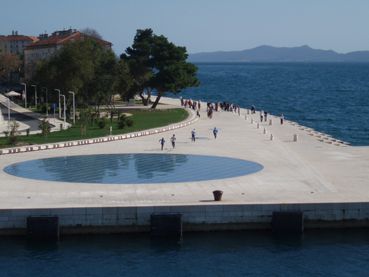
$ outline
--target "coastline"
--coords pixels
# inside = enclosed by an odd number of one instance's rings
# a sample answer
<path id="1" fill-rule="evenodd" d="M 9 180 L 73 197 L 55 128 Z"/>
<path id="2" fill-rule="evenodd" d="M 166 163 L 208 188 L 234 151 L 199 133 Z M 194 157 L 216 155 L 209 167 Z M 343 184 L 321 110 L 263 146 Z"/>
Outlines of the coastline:
<path id="1" fill-rule="evenodd" d="M 306 228 L 315 227 L 349 227 L 368 226 L 369 218 L 369 194 L 366 189 L 369 174 L 366 169 L 369 165 L 369 147 L 355 147 L 334 141 L 329 137 L 323 138 L 324 134 L 309 135 L 315 131 L 288 121 L 281 127 L 276 116 L 271 116 L 272 126 L 268 122 L 258 123 L 258 114 L 248 114 L 246 109 L 241 109 L 241 116 L 230 112 L 216 112 L 213 119 L 207 119 L 203 109 L 200 119 L 192 124 L 178 129 L 163 127 L 170 133 L 162 133 L 169 136 L 174 130 L 178 139 L 177 153 L 204 154 L 239 158 L 260 162 L 265 168 L 261 172 L 241 177 L 220 180 L 171 184 L 117 185 L 105 185 L 52 182 L 23 179 L 1 172 L 0 199 L 0 233 L 24 232 L 27 216 L 59 216 L 61 229 L 67 232 L 107 232 L 148 229 L 152 213 L 182 213 L 184 230 L 212 230 L 242 228 L 270 228 L 273 211 L 303 211 Z M 1 169 L 12 163 L 25 160 L 64 155 L 86 154 L 122 152 L 126 153 L 151 152 L 160 152 L 157 142 L 158 135 L 155 131 L 151 136 L 134 136 L 134 139 L 95 144 L 84 144 L 77 147 L 56 148 L 49 151 L 34 151 L 2 156 L 0 163 Z M 189 143 L 189 132 L 195 127 L 203 139 L 193 145 Z M 211 192 L 215 189 L 224 190 L 224 199 L 220 202 L 213 202 Z M 215 125 L 220 129 L 219 140 L 211 140 L 210 130 Z M 164 98 L 163 102 L 178 105 L 179 99 Z M 292 141 L 296 133 L 299 140 Z M 166 153 L 173 153 L 168 148 Z M 273 133 L 273 140 L 269 139 Z"/>

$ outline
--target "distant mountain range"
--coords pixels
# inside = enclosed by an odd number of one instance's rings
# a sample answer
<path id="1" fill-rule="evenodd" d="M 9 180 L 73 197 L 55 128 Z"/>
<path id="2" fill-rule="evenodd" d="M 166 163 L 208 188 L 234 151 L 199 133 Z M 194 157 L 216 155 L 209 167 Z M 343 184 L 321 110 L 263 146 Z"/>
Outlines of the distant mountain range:
<path id="1" fill-rule="evenodd" d="M 190 54 L 188 60 L 191 62 L 369 62 L 369 51 L 357 51 L 344 54 L 338 53 L 332 50 L 326 50 L 314 49 L 306 45 L 298 47 L 276 47 L 263 45 L 252 49 L 237 51 L 227 51 L 207 52 Z"/>

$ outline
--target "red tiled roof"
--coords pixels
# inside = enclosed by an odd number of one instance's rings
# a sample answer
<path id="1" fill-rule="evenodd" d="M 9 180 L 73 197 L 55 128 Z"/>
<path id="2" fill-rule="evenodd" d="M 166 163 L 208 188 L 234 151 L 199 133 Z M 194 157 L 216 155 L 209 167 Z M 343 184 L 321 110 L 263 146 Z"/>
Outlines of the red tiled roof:
<path id="1" fill-rule="evenodd" d="M 41 39 L 34 43 L 27 46 L 26 49 L 42 48 L 45 47 L 54 46 L 66 43 L 70 41 L 79 40 L 80 40 L 86 37 L 91 37 L 89 36 L 77 31 L 71 34 L 55 36 L 52 36 L 46 39 Z M 95 40 L 105 45 L 109 46 L 113 45 L 111 43 L 101 39 L 93 38 Z"/>
<path id="2" fill-rule="evenodd" d="M 31 38 L 33 42 L 36 42 L 40 39 L 37 37 L 33 36 L 29 36 L 29 38 Z"/>
<path id="3" fill-rule="evenodd" d="M 31 38 L 33 37 L 22 35 L 9 35 L 7 36 L 0 36 L 1 41 L 2 40 L 11 41 L 35 41 Z"/>

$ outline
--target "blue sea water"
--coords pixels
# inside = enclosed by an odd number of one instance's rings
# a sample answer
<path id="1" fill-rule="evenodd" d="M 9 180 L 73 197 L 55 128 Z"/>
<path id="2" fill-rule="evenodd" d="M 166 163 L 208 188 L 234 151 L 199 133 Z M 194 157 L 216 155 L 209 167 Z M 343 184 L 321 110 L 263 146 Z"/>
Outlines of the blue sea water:
<path id="1" fill-rule="evenodd" d="M 284 114 L 286 118 L 328 134 L 339 139 L 349 142 L 353 145 L 369 145 L 369 63 L 222 63 L 206 64 L 197 64 L 199 69 L 198 74 L 201 84 L 198 88 L 189 89 L 180 94 L 185 98 L 200 99 L 204 101 L 228 101 L 244 107 L 255 105 L 257 109 L 262 109 L 276 115 Z"/>
<path id="2" fill-rule="evenodd" d="M 67 276 L 82 277 L 107 276 L 111 277 L 126 276 L 174 276 L 178 277 L 197 276 L 279 276 L 283 277 L 308 276 L 368 276 L 369 268 L 369 236 L 367 230 L 337 230 L 321 231 L 306 231 L 303 236 L 274 237 L 270 232 L 233 232 L 185 233 L 182 245 L 174 242 L 152 241 L 148 235 L 140 235 L 65 237 L 59 243 L 49 243 L 31 242 L 21 238 L 0 238 L 0 277 L 7 277 L 15 276 L 20 277 L 36 276 L 41 277 L 63 277 Z"/>

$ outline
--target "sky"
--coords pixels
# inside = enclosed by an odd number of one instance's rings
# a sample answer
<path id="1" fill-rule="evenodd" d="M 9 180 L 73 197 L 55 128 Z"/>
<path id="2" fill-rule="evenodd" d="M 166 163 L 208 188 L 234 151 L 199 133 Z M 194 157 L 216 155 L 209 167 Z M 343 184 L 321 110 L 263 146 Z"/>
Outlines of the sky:
<path id="1" fill-rule="evenodd" d="M 306 45 L 320 49 L 331 49 L 341 53 L 360 50 L 369 50 L 369 0 L 0 0 L 0 35 L 11 34 L 11 30 L 16 30 L 21 34 L 37 36 L 41 33 L 71 28 L 82 29 L 87 27 L 95 29 L 107 40 L 113 43 L 113 49 L 118 54 L 123 53 L 126 48 L 132 44 L 133 38 L 137 29 L 152 28 L 155 34 L 162 34 L 177 45 L 186 46 L 189 53 L 216 51 L 242 50 L 262 45 L 283 46 L 288 47 Z"/>

